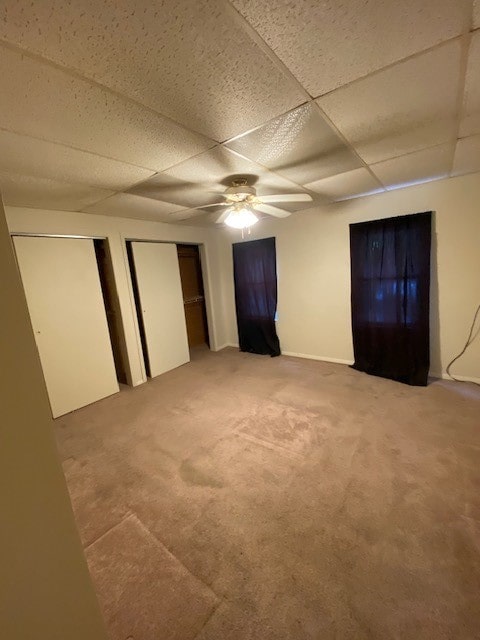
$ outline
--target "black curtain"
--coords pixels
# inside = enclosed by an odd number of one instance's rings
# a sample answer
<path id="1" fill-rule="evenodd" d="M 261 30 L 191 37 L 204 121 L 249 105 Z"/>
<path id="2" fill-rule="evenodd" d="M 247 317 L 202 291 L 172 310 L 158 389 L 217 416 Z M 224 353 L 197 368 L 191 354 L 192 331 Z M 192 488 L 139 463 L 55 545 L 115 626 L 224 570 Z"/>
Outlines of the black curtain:
<path id="1" fill-rule="evenodd" d="M 431 212 L 416 214 L 350 225 L 352 327 L 355 361 L 354 368 L 367 373 L 388 378 L 413 385 L 426 386 L 429 368 L 429 303 L 430 279 Z"/>
<path id="2" fill-rule="evenodd" d="M 280 347 L 275 325 L 275 318 L 277 303 L 277 282 L 275 238 L 257 240 L 233 244 L 233 255 L 236 311 L 240 350 L 246 352 L 276 356 L 280 355 Z"/>

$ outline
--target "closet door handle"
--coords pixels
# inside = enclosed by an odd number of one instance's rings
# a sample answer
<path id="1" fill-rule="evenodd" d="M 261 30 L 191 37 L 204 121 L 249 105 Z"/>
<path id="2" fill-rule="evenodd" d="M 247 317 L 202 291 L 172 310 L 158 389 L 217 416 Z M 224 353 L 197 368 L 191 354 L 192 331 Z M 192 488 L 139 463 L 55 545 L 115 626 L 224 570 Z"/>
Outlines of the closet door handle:
<path id="1" fill-rule="evenodd" d="M 195 296 L 195 297 L 184 299 L 184 304 L 191 304 L 205 300 L 203 296 Z"/>

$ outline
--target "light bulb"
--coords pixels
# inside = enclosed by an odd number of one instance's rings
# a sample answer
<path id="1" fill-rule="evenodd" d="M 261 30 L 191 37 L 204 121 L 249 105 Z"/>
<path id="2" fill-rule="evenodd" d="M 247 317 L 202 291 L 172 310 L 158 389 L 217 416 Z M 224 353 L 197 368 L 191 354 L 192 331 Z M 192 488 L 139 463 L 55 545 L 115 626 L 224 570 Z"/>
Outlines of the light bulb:
<path id="1" fill-rule="evenodd" d="M 229 214 L 225 221 L 225 224 L 233 228 L 240 229 L 244 229 L 249 227 L 256 223 L 259 220 L 250 207 L 244 205 L 240 207 L 232 209 Z"/>

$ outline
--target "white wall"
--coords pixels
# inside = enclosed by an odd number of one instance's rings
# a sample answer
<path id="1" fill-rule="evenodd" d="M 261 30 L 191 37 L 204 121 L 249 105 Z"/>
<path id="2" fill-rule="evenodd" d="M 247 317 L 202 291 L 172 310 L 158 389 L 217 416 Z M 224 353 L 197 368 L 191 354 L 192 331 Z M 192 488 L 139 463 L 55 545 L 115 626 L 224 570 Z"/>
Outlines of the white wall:
<path id="1" fill-rule="evenodd" d="M 226 341 L 222 303 L 220 299 L 220 287 L 218 258 L 219 234 L 214 228 L 193 227 L 89 214 L 11 207 L 5 207 L 10 233 L 56 234 L 106 237 L 109 242 L 126 343 L 129 367 L 129 382 L 135 386 L 146 381 L 146 377 L 126 251 L 124 239 L 150 240 L 174 242 L 190 242 L 202 244 L 202 265 L 204 272 L 204 280 L 211 348 L 215 350 L 224 345 Z"/>
<path id="2" fill-rule="evenodd" d="M 283 352 L 349 363 L 353 361 L 350 313 L 350 278 L 349 223 L 431 210 L 435 212 L 432 254 L 431 375 L 443 374 L 448 363 L 464 346 L 476 306 L 480 303 L 480 173 L 467 176 L 429 183 L 298 213 L 283 220 L 261 220 L 245 240 L 276 236 L 279 293 L 278 312 L 278 331 Z M 228 229 L 221 232 L 223 239 L 221 250 L 222 272 L 221 283 L 225 316 L 227 343 L 238 343 L 235 316 L 231 243 L 241 241 L 240 232 Z M 480 335 L 467 352 L 452 368 L 453 375 L 470 379 L 480 379 Z"/>
<path id="3" fill-rule="evenodd" d="M 0 199 L 0 289 L 2 308 L 0 316 L 0 482 L 1 489 L 0 564 L 0 622 L 1 636 L 10 640 L 46 639 L 51 640 L 106 640 L 106 635 L 85 562 L 53 436 L 53 427 L 48 400 L 25 299 Z"/>

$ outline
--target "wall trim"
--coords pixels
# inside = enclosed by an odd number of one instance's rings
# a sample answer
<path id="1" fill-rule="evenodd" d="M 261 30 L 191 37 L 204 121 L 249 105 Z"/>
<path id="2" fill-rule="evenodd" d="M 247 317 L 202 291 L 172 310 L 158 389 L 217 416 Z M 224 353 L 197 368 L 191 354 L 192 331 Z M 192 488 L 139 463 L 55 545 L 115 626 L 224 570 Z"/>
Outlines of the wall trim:
<path id="1" fill-rule="evenodd" d="M 468 376 L 464 376 L 455 374 L 455 379 L 445 372 L 440 373 L 436 372 L 430 372 L 429 375 L 431 377 L 452 381 L 466 382 L 470 382 L 480 384 L 480 378 L 476 377 Z"/>
<path id="2" fill-rule="evenodd" d="M 301 358 L 328 362 L 338 364 L 348 365 L 352 365 L 355 361 L 348 359 L 343 359 L 335 358 L 324 356 L 320 356 L 308 354 L 299 353 L 286 351 L 282 351 L 282 355 Z"/>
<path id="3" fill-rule="evenodd" d="M 212 349 L 212 351 L 217 352 L 229 347 L 239 348 L 238 347 L 240 346 L 238 344 L 230 343 L 225 343 L 221 345 L 216 347 L 215 349 Z"/>
<path id="4" fill-rule="evenodd" d="M 331 363 L 349 365 L 353 364 L 354 360 L 348 360 L 308 354 L 304 354 L 295 352 L 283 351 L 282 349 L 281 355 L 292 357 L 296 357 L 306 359 L 329 362 Z M 239 348 L 239 343 L 226 343 L 216 349 L 218 351 L 228 347 Z"/>
<path id="5" fill-rule="evenodd" d="M 286 356 L 327 362 L 337 364 L 350 365 L 354 364 L 354 360 L 348 359 L 342 359 L 323 356 L 286 351 L 282 351 L 282 355 Z M 480 378 L 468 376 L 454 375 L 458 382 L 470 382 L 480 384 Z M 447 380 L 456 381 L 446 373 L 429 372 L 429 377 L 437 378 Z M 239 348 L 239 343 L 226 343 L 215 349 L 216 352 L 229 347 Z"/>

